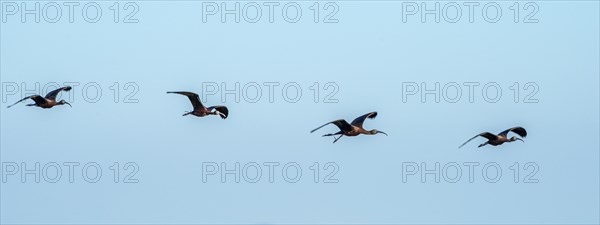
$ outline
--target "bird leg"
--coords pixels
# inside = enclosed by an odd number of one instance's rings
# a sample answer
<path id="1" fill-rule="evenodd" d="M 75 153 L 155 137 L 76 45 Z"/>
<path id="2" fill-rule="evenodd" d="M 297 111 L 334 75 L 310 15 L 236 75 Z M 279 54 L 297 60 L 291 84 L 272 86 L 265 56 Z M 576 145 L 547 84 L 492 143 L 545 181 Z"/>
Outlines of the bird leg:
<path id="1" fill-rule="evenodd" d="M 334 142 L 332 143 L 336 143 L 342 136 L 344 136 L 343 132 L 341 130 L 340 132 L 331 134 L 326 134 L 321 137 L 326 137 L 340 135 L 339 137 L 334 138 Z"/>
<path id="2" fill-rule="evenodd" d="M 482 147 L 488 144 L 488 142 L 486 142 L 484 143 L 479 145 L 478 148 Z"/>
<path id="3" fill-rule="evenodd" d="M 340 138 L 344 136 L 342 133 L 339 137 L 335 138 L 334 142 L 332 143 L 336 143 L 339 139 L 342 139 Z"/>
<path id="4" fill-rule="evenodd" d="M 186 116 L 192 114 L 192 112 L 186 112 L 181 116 Z"/>

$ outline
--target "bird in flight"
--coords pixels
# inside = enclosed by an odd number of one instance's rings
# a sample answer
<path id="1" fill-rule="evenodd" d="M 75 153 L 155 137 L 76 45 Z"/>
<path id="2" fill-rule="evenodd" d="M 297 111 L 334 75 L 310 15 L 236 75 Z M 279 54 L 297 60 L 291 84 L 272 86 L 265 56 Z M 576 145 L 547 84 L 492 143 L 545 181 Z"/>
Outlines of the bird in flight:
<path id="1" fill-rule="evenodd" d="M 335 143 L 343 136 L 357 136 L 361 134 L 369 135 L 373 135 L 381 133 L 387 136 L 385 132 L 374 129 L 369 131 L 363 128 L 364 121 L 368 118 L 372 119 L 377 116 L 377 112 L 371 112 L 359 117 L 354 120 L 349 124 L 347 121 L 342 119 L 333 121 L 325 124 L 311 131 L 312 133 L 318 130 L 327 125 L 332 124 L 336 125 L 340 130 L 339 132 L 331 134 L 327 134 L 323 135 L 323 137 L 340 135 L 336 137 L 333 143 Z"/>
<path id="2" fill-rule="evenodd" d="M 508 138 L 507 136 L 509 132 L 513 132 L 519 135 L 520 137 L 524 138 L 528 135 L 525 129 L 521 127 L 513 127 L 502 132 L 497 135 L 488 132 L 484 132 L 477 135 L 467 141 L 460 146 L 458 147 L 460 148 L 467 144 L 469 142 L 478 137 L 483 137 L 487 139 L 488 139 L 488 141 L 479 145 L 478 147 L 482 147 L 489 144 L 489 145 L 496 146 L 501 145 L 504 143 L 509 142 L 513 142 L 519 140 L 523 142 L 524 142 L 524 140 L 515 136 Z"/>
<path id="3" fill-rule="evenodd" d="M 60 91 L 69 91 L 73 88 L 69 86 L 67 86 L 52 91 L 48 93 L 45 97 L 43 97 L 39 95 L 33 95 L 26 97 L 11 105 L 6 108 L 9 108 L 17 104 L 26 100 L 31 99 L 36 103 L 32 104 L 28 104 L 25 106 L 35 106 L 46 109 L 51 108 L 58 105 L 62 105 L 66 104 L 72 107 L 69 103 L 64 100 L 58 101 L 57 103 L 56 98 Z"/>
<path id="4" fill-rule="evenodd" d="M 188 97 L 193 106 L 193 111 L 189 112 L 187 112 L 182 116 L 193 115 L 199 117 L 204 117 L 210 115 L 219 115 L 222 119 L 226 119 L 228 116 L 228 108 L 224 106 L 212 106 L 207 108 L 202 104 L 198 95 L 198 94 L 190 92 L 167 92 L 167 94 L 178 94 L 183 95 Z"/>

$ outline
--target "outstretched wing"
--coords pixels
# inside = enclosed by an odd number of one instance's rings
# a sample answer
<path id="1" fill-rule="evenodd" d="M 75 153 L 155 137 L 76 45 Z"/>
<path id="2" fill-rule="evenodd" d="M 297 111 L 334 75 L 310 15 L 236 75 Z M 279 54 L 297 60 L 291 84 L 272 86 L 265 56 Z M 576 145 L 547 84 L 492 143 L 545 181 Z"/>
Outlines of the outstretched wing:
<path id="1" fill-rule="evenodd" d="M 198 94 L 191 92 L 167 92 L 169 95 L 170 93 L 183 95 L 188 97 L 193 106 L 194 110 L 204 108 L 203 104 L 201 102 Z"/>
<path id="2" fill-rule="evenodd" d="M 507 137 L 508 133 L 512 131 L 513 132 L 517 134 L 523 138 L 525 138 L 527 135 L 527 133 L 525 129 L 521 127 L 515 127 L 508 129 L 498 134 L 498 136 L 502 136 Z"/>
<path id="3" fill-rule="evenodd" d="M 228 116 L 228 108 L 224 106 L 211 106 L 213 107 L 209 107 L 208 110 L 211 111 L 214 109 L 217 113 L 222 119 L 226 119 Z"/>
<path id="4" fill-rule="evenodd" d="M 471 138 L 461 145 L 458 147 L 460 148 L 462 147 L 474 139 L 478 137 L 483 137 L 491 141 L 492 140 L 496 140 L 497 138 L 497 136 L 488 132 L 483 132 L 485 133 L 481 133 Z"/>
<path id="5" fill-rule="evenodd" d="M 325 124 L 311 131 L 311 133 L 316 132 L 314 131 L 318 130 L 327 125 L 332 124 L 336 125 L 340 130 L 345 131 L 349 131 L 353 130 L 352 125 L 351 125 L 346 121 L 342 119 L 334 121 Z"/>
<path id="6" fill-rule="evenodd" d="M 45 96 L 45 98 L 50 100 L 55 101 L 58 94 L 62 91 L 69 91 L 73 88 L 69 86 L 65 86 L 67 87 L 63 87 L 50 92 Z"/>
<path id="7" fill-rule="evenodd" d="M 363 124 L 366 119 L 368 118 L 373 119 L 377 116 L 377 112 L 371 112 L 357 118 L 351 122 L 351 125 L 356 126 L 362 128 L 363 128 Z"/>
<path id="8" fill-rule="evenodd" d="M 31 99 L 37 104 L 35 105 L 41 105 L 47 103 L 47 100 L 42 97 L 39 95 L 33 95 L 24 98 L 9 106 L 6 108 L 9 108 L 17 104 L 26 100 Z"/>

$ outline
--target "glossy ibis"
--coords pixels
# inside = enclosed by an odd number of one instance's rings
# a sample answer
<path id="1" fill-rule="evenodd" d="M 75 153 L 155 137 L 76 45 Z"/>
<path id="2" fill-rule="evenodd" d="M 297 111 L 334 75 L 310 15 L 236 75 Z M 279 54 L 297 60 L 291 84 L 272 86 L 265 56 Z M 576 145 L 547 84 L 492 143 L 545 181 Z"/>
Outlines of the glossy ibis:
<path id="1" fill-rule="evenodd" d="M 333 143 L 335 143 L 343 136 L 357 136 L 361 134 L 369 135 L 373 135 L 381 133 L 387 136 L 386 132 L 379 131 L 375 129 L 371 130 L 367 130 L 363 128 L 364 121 L 368 118 L 372 119 L 377 116 L 377 112 L 371 112 L 359 117 L 354 120 L 349 124 L 348 122 L 342 119 L 333 121 L 325 124 L 311 131 L 312 133 L 329 124 L 333 124 L 337 126 L 340 130 L 339 132 L 331 134 L 326 134 L 322 137 L 341 135 L 335 139 Z"/>
<path id="2" fill-rule="evenodd" d="M 192 115 L 199 117 L 204 117 L 210 115 L 219 115 L 222 119 L 226 119 L 228 116 L 228 108 L 224 106 L 212 106 L 207 108 L 202 104 L 198 95 L 198 94 L 190 92 L 166 92 L 169 94 L 178 94 L 183 95 L 188 97 L 193 106 L 193 111 L 184 113 L 183 116 Z"/>
<path id="3" fill-rule="evenodd" d="M 507 137 L 507 136 L 509 132 L 513 132 L 524 138 L 528 135 L 525 129 L 521 127 L 513 127 L 502 132 L 497 135 L 487 132 L 481 133 L 475 136 L 464 143 L 460 146 L 459 145 L 459 149 L 469 142 L 478 137 L 483 137 L 487 139 L 488 139 L 488 141 L 484 143 L 479 145 L 478 147 L 482 147 L 488 144 L 494 146 L 502 145 L 504 143 L 509 142 L 513 142 L 519 140 L 523 142 L 524 142 L 522 139 L 514 136 L 510 138 Z"/>
<path id="4" fill-rule="evenodd" d="M 66 104 L 72 107 L 69 103 L 64 100 L 58 101 L 57 103 L 56 98 L 60 91 L 69 91 L 72 89 L 70 86 L 66 86 L 52 91 L 48 93 L 45 97 L 43 97 L 39 95 L 34 95 L 26 97 L 11 105 L 6 108 L 9 108 L 17 104 L 26 100 L 31 99 L 36 103 L 32 104 L 28 104 L 25 106 L 35 106 L 40 107 L 46 109 L 51 108 L 58 105 L 62 105 Z"/>

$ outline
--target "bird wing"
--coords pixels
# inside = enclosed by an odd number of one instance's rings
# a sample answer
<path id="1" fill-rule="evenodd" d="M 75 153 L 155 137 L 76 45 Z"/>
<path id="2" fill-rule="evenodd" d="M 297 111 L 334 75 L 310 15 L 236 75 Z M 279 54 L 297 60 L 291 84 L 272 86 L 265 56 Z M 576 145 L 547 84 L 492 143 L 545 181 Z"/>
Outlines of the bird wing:
<path id="1" fill-rule="evenodd" d="M 69 86 L 66 86 L 52 91 L 48 93 L 45 97 L 47 99 L 55 101 L 58 94 L 62 91 L 69 91 L 73 88 Z"/>
<path id="2" fill-rule="evenodd" d="M 521 127 L 514 127 L 509 129 L 508 129 L 498 134 L 498 136 L 502 136 L 506 137 L 508 134 L 508 133 L 512 131 L 513 132 L 524 138 L 527 136 L 527 133 L 525 129 Z"/>
<path id="3" fill-rule="evenodd" d="M 166 92 L 169 93 L 178 94 L 187 96 L 192 104 L 195 111 L 196 110 L 202 108 L 204 108 L 203 104 L 201 102 L 198 94 L 191 92 Z"/>
<path id="4" fill-rule="evenodd" d="M 6 108 L 9 108 L 17 104 L 26 100 L 31 99 L 38 105 L 44 104 L 48 101 L 39 95 L 33 95 L 24 98 L 9 106 Z"/>
<path id="5" fill-rule="evenodd" d="M 471 138 L 461 145 L 458 147 L 460 148 L 462 147 L 474 139 L 478 137 L 483 137 L 489 140 L 496 140 L 497 138 L 497 136 L 488 132 L 483 132 Z"/>
<path id="6" fill-rule="evenodd" d="M 224 106 L 211 106 L 213 107 L 209 107 L 208 110 L 211 111 L 214 109 L 219 115 L 222 119 L 226 119 L 228 116 L 228 108 Z"/>
<path id="7" fill-rule="evenodd" d="M 377 116 L 377 112 L 371 112 L 357 118 L 351 122 L 351 125 L 356 126 L 362 128 L 363 128 L 363 124 L 366 119 L 368 118 L 372 119 L 376 117 Z"/>
<path id="8" fill-rule="evenodd" d="M 336 125 L 340 130 L 345 131 L 350 131 L 353 129 L 351 125 L 346 121 L 342 119 L 334 121 L 325 124 L 311 131 L 311 133 L 312 133 L 327 125 L 332 124 Z"/>

